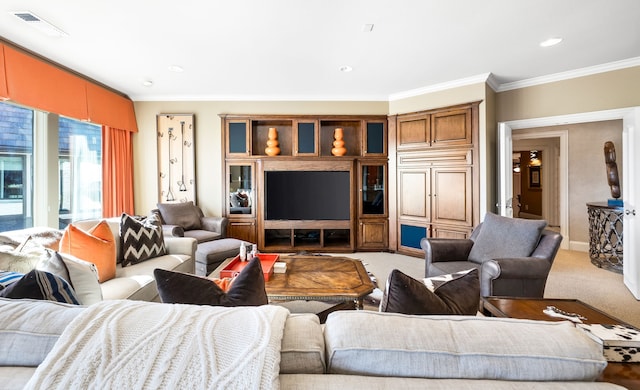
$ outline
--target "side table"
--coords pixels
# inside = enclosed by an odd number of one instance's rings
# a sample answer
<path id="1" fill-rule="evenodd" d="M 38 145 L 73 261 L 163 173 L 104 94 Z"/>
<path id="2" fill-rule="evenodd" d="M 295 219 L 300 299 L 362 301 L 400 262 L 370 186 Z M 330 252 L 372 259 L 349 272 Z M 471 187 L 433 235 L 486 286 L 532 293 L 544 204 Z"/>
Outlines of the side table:
<path id="1" fill-rule="evenodd" d="M 619 324 L 630 325 L 595 308 L 577 299 L 520 298 L 500 297 L 482 297 L 481 302 L 482 313 L 488 316 L 524 319 L 548 321 L 561 321 L 565 319 L 548 316 L 542 312 L 546 307 L 551 305 L 570 313 L 577 313 L 586 317 L 585 323 L 600 324 Z M 614 383 L 631 390 L 640 390 L 640 363 L 609 362 L 598 381 Z"/>
<path id="2" fill-rule="evenodd" d="M 589 247 L 589 253 L 592 263 L 598 267 L 621 273 L 623 269 L 623 219 L 624 211 L 622 206 L 610 206 L 605 202 L 587 203 L 589 222 L 589 234 L 590 238 Z"/>

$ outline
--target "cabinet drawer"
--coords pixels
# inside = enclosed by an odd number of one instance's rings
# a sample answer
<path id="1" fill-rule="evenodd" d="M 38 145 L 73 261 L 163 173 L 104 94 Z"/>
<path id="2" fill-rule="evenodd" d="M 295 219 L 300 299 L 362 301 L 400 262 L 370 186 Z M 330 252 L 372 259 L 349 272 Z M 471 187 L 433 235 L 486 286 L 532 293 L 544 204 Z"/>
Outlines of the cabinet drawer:
<path id="1" fill-rule="evenodd" d="M 431 150 L 428 152 L 405 152 L 398 155 L 398 166 L 426 166 L 442 166 L 473 165 L 473 150 L 471 149 L 465 148 L 463 149 Z"/>

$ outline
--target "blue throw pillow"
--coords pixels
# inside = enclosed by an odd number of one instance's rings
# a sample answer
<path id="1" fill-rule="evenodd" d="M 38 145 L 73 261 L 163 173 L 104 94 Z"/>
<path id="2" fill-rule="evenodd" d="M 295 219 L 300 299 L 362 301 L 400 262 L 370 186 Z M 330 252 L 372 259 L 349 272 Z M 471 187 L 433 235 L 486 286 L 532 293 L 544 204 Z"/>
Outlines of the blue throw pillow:
<path id="1" fill-rule="evenodd" d="M 23 298 L 42 300 L 47 300 L 73 304 L 79 305 L 80 303 L 72 287 L 63 279 L 48 272 L 37 270 L 32 270 L 19 279 L 0 291 L 0 297 L 19 299 L 25 299 Z"/>
<path id="2" fill-rule="evenodd" d="M 18 280 L 24 276 L 24 274 L 22 273 L 11 271 L 0 271 L 0 291 L 4 290 L 6 288 L 10 285 L 14 283 Z"/>

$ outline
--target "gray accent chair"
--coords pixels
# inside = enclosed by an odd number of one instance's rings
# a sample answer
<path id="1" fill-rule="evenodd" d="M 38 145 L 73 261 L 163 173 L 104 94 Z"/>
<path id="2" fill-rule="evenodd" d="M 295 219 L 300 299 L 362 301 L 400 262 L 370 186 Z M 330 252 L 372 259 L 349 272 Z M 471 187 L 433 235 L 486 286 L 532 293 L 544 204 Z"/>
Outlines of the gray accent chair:
<path id="1" fill-rule="evenodd" d="M 469 255 L 484 223 L 480 223 L 474 230 L 468 239 L 430 238 L 423 238 L 420 245 L 425 252 L 425 276 L 429 277 L 449 274 L 473 268 L 479 269 L 480 275 L 480 290 L 481 296 L 500 296 L 542 298 L 544 294 L 547 278 L 563 237 L 559 233 L 546 229 L 542 231 L 538 244 L 530 255 L 525 257 L 506 257 L 487 259 L 480 262 L 469 259 Z"/>
<path id="2" fill-rule="evenodd" d="M 157 204 L 157 208 L 151 211 L 160 214 L 164 234 L 169 236 L 184 237 L 191 237 L 196 239 L 198 244 L 220 239 L 225 238 L 228 221 L 227 217 L 205 217 L 200 207 L 190 201 L 182 203 L 161 203 Z"/>

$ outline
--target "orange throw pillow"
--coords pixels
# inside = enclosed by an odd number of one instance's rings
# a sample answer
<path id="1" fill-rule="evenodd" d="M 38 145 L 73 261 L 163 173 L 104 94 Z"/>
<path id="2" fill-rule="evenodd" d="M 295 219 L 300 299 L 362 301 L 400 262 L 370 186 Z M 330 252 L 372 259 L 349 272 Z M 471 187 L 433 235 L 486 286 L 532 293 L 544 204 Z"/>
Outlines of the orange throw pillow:
<path id="1" fill-rule="evenodd" d="M 233 279 L 231 278 L 208 278 L 211 280 L 217 285 L 221 288 L 222 291 L 227 292 L 230 288 L 233 281 Z"/>
<path id="2" fill-rule="evenodd" d="M 95 264 L 98 272 L 98 278 L 100 283 L 114 278 L 116 271 L 116 248 L 115 239 L 107 222 L 103 220 L 87 232 L 76 227 L 72 224 L 68 225 L 60 242 L 59 250 L 60 252 L 69 254 L 81 259 Z"/>

